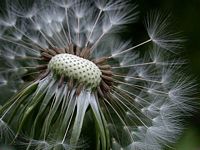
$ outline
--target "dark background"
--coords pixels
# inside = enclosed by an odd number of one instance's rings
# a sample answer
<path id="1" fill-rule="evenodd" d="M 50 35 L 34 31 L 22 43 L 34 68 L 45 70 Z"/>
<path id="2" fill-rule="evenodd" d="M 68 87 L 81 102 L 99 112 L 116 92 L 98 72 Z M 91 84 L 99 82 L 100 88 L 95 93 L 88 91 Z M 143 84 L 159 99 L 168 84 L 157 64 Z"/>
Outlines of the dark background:
<path id="1" fill-rule="evenodd" d="M 171 14 L 176 23 L 174 24 L 178 29 L 179 30 L 183 32 L 184 36 L 187 40 L 184 44 L 185 45 L 183 49 L 184 53 L 182 55 L 188 59 L 189 61 L 189 66 L 191 73 L 192 74 L 193 74 L 197 77 L 199 85 L 200 85 L 200 0 L 138 0 L 137 2 L 139 5 L 141 12 L 141 17 L 148 11 L 156 9 L 163 11 L 167 11 L 171 12 Z M 190 119 L 186 119 L 185 128 L 186 128 L 178 143 L 176 144 L 175 149 L 180 150 L 200 150 L 200 111 L 197 111 Z M 130 27 L 129 28 L 132 33 L 135 30 Z"/>
<path id="2" fill-rule="evenodd" d="M 135 2 L 139 5 L 140 15 L 140 19 L 142 19 L 148 11 L 154 10 L 158 10 L 171 12 L 172 17 L 175 22 L 173 25 L 180 31 L 182 31 L 184 36 L 187 40 L 184 44 L 185 45 L 182 51 L 185 52 L 181 54 L 189 60 L 189 66 L 191 73 L 197 77 L 200 86 L 200 0 L 136 0 L 132 0 L 134 4 Z M 197 111 L 193 116 L 186 120 L 185 127 L 186 128 L 183 133 L 175 147 L 176 150 L 200 150 L 200 111 Z M 141 37 L 145 33 L 143 27 L 139 24 L 135 26 L 133 25 L 129 25 L 125 32 L 126 32 L 123 36 L 129 38 L 130 36 L 133 40 L 135 35 L 137 37 Z M 0 5 L 2 5 L 4 0 L 0 0 Z M 200 95 L 199 98 L 200 99 Z"/>

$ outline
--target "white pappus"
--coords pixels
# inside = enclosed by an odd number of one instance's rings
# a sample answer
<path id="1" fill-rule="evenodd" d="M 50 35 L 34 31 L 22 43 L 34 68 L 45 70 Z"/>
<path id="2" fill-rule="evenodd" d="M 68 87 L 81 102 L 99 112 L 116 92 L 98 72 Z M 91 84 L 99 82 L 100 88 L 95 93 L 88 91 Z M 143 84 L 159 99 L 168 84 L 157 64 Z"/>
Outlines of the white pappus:
<path id="1" fill-rule="evenodd" d="M 180 35 L 170 30 L 170 25 L 169 15 L 163 14 L 158 11 L 150 11 L 144 19 L 144 28 L 146 28 L 146 36 L 142 42 L 135 44 L 130 40 L 119 38 L 120 31 L 128 25 L 137 22 L 139 17 L 138 7 L 129 0 L 47 0 L 43 1 L 37 0 L 26 1 L 22 0 L 9 0 L 2 3 L 0 22 L 0 95 L 2 107 L 0 109 L 0 141 L 9 144 L 14 144 L 23 149 L 49 150 L 76 149 L 129 150 L 160 150 L 167 146 L 171 148 L 183 129 L 183 117 L 189 115 L 194 109 L 194 104 L 196 87 L 195 80 L 190 77 L 188 71 L 183 69 L 187 62 L 179 57 L 177 50 L 181 47 L 183 40 Z"/>

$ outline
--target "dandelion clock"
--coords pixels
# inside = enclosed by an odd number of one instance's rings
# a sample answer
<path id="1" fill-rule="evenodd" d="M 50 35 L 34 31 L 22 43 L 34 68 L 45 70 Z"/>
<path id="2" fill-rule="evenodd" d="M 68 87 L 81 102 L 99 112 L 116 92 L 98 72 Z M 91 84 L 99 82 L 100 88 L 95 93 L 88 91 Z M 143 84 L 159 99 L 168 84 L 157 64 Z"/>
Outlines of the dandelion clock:
<path id="1" fill-rule="evenodd" d="M 183 117 L 189 115 L 193 108 L 193 94 L 195 90 L 195 83 L 183 68 L 187 61 L 179 59 L 177 55 L 183 41 L 178 34 L 170 30 L 169 16 L 158 11 L 148 12 L 144 19 L 144 41 L 139 40 L 133 35 L 134 42 L 120 38 L 120 33 L 127 25 L 137 22 L 140 15 L 137 5 L 128 0 L 33 0 L 29 1 L 17 0 L 9 0 L 1 4 L 0 31 L 0 96 L 1 100 L 0 117 L 0 143 L 13 146 L 21 150 L 71 150 L 75 149 L 108 150 L 161 150 L 165 147 L 171 147 L 181 133 Z"/>

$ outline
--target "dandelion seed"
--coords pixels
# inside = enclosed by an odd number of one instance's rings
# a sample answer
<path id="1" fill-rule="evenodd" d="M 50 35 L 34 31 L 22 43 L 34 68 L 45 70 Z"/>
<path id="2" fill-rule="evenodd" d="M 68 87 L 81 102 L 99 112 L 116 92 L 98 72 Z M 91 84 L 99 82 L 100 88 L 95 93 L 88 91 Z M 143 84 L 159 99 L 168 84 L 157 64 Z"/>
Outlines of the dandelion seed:
<path id="1" fill-rule="evenodd" d="M 168 17 L 156 11 L 149 13 L 144 21 L 148 35 L 143 42 L 133 45 L 130 40 L 121 40 L 115 33 L 127 24 L 135 22 L 138 17 L 137 5 L 131 5 L 129 1 L 117 0 L 48 0 L 41 4 L 41 1 L 36 0 L 24 2 L 20 0 L 12 1 L 8 0 L 0 21 L 0 48 L 1 52 L 0 59 L 0 95 L 3 105 L 0 109 L 0 137 L 2 142 L 11 141 L 27 150 L 31 149 L 44 150 L 57 149 L 62 150 L 77 149 L 128 150 L 157 150 L 169 147 L 174 143 L 182 128 L 182 117 L 193 111 L 193 94 L 195 90 L 195 83 L 182 69 L 185 62 L 176 58 L 176 48 L 179 48 L 182 41 L 176 34 L 168 30 Z"/>

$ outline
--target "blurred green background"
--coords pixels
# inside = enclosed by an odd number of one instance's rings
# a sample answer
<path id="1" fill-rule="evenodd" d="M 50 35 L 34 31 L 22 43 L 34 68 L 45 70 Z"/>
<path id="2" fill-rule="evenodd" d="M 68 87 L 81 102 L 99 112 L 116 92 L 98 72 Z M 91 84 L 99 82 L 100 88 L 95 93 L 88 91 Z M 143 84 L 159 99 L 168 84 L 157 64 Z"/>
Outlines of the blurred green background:
<path id="1" fill-rule="evenodd" d="M 141 11 L 141 15 L 142 15 L 147 12 L 145 11 L 157 9 L 171 12 L 171 14 L 176 23 L 175 25 L 178 29 L 178 30 L 182 31 L 184 35 L 187 40 L 184 45 L 185 45 L 184 49 L 183 49 L 185 57 L 189 59 L 189 66 L 191 70 L 190 69 L 192 75 L 193 74 L 197 77 L 199 85 L 200 85 L 200 0 L 138 0 L 137 2 L 139 5 Z M 194 116 L 187 119 L 186 120 L 185 130 L 183 134 L 180 138 L 178 142 L 175 147 L 176 150 L 200 150 L 200 111 L 199 111 L 194 114 Z"/>
<path id="2" fill-rule="evenodd" d="M 188 58 L 191 74 L 194 74 L 197 78 L 200 86 L 200 0 L 136 0 L 132 0 L 133 2 L 139 4 L 139 8 L 141 17 L 142 20 L 142 16 L 145 16 L 145 13 L 151 10 L 158 10 L 169 11 L 175 21 L 175 25 L 179 31 L 182 31 L 184 36 L 187 40 L 184 45 L 185 45 L 184 49 L 183 49 L 185 57 Z M 200 111 L 197 111 L 193 116 L 186 119 L 185 129 L 182 135 L 175 146 L 175 150 L 200 150 Z M 129 25 L 127 30 L 129 34 L 123 35 L 121 36 L 129 36 L 127 37 L 136 36 L 141 36 L 143 33 L 138 32 L 138 28 L 136 29 L 134 25 Z M 7 150 L 4 148 L 0 147 L 0 150 Z M 0 0 L 0 6 L 3 2 Z M 144 27 L 140 30 L 143 31 Z M 200 94 L 199 97 L 200 100 Z M 136 26 L 139 27 L 141 26 Z"/>

